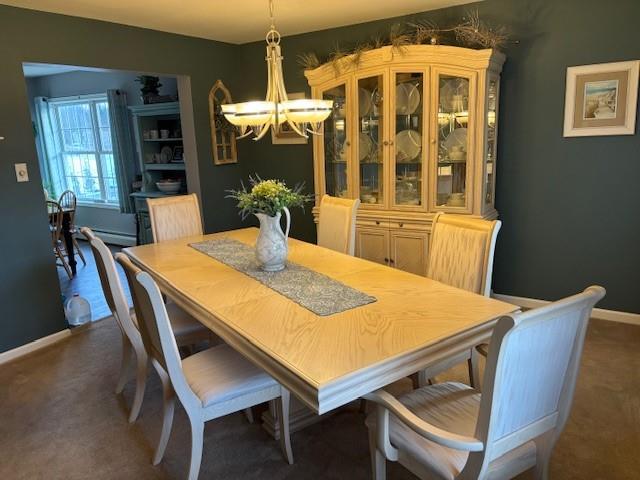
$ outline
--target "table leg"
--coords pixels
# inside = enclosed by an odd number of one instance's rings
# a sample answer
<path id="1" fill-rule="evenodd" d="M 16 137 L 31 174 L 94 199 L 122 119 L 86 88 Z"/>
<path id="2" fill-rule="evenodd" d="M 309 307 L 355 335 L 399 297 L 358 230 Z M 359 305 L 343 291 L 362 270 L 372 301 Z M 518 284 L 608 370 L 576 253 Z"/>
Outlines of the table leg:
<path id="1" fill-rule="evenodd" d="M 65 248 L 68 255 L 68 262 L 71 269 L 73 275 L 76 276 L 76 264 L 74 248 L 73 239 L 70 229 L 71 228 L 70 221 L 70 214 L 65 212 L 63 216 L 62 229 L 63 236 L 65 244 Z"/>

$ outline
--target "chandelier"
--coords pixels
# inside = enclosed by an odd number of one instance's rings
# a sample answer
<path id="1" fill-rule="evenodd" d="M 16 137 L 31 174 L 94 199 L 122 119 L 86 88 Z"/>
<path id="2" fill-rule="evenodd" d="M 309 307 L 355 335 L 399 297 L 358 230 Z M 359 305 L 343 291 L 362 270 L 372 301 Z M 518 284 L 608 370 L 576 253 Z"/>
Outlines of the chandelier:
<path id="1" fill-rule="evenodd" d="M 308 138 L 307 132 L 319 135 L 322 123 L 331 113 L 333 104 L 332 100 L 306 99 L 289 100 L 287 95 L 282 68 L 282 57 L 280 45 L 281 34 L 275 29 L 273 0 L 269 0 L 269 8 L 271 23 L 270 28 L 266 35 L 267 51 L 266 57 L 268 77 L 266 97 L 264 101 L 252 101 L 234 104 L 221 104 L 222 112 L 227 120 L 239 129 L 241 139 L 253 134 L 256 141 L 262 138 L 270 128 L 275 130 L 286 122 L 292 131 L 303 137 Z"/>

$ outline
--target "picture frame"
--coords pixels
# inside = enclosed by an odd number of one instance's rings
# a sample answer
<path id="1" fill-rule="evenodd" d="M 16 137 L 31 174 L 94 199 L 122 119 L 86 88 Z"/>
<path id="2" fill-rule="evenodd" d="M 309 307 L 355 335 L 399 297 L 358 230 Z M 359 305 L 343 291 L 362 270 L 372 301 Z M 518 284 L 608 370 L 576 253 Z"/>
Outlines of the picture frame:
<path id="1" fill-rule="evenodd" d="M 619 62 L 569 67 L 567 71 L 565 101 L 564 137 L 619 135 L 631 135 L 635 134 L 635 128 L 638 93 L 638 80 L 640 68 L 640 61 L 626 61 Z"/>
<path id="2" fill-rule="evenodd" d="M 308 144 L 308 138 L 303 137 L 291 129 L 288 123 L 286 122 L 276 127 L 272 128 L 271 132 L 272 140 L 272 144 Z M 302 92 L 297 92 L 288 94 L 289 100 L 304 99 L 306 95 Z"/>
<path id="3" fill-rule="evenodd" d="M 214 163 L 216 165 L 234 164 L 238 162 L 238 157 L 236 141 L 236 128 L 227 120 L 222 112 L 221 105 L 232 103 L 231 94 L 222 81 L 218 79 L 209 92 L 208 100 L 210 120 L 211 138 L 211 145 Z"/>

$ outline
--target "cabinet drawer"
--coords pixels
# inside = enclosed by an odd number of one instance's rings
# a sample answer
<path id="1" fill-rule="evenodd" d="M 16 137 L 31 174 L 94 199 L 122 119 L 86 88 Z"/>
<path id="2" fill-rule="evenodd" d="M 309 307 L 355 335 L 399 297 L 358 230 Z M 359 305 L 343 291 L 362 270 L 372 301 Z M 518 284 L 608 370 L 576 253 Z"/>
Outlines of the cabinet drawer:
<path id="1" fill-rule="evenodd" d="M 397 221 L 392 221 L 389 225 L 391 229 L 407 230 L 424 232 L 428 232 L 429 230 L 426 224 L 422 223 L 416 223 Z"/>
<path id="2" fill-rule="evenodd" d="M 357 227 L 370 228 L 380 228 L 389 229 L 391 223 L 387 220 L 358 219 L 356 223 Z"/>

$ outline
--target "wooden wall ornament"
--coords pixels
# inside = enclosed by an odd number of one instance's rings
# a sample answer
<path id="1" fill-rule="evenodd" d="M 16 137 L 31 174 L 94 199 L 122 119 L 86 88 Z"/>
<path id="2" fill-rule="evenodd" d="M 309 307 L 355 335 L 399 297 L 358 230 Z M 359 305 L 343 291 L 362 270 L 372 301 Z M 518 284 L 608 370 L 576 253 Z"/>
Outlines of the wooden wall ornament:
<path id="1" fill-rule="evenodd" d="M 235 163 L 238 161 L 237 157 L 236 136 L 235 128 L 223 115 L 221 109 L 222 104 L 232 103 L 232 99 L 229 91 L 221 80 L 217 80 L 210 91 L 208 99 L 211 131 L 213 157 L 215 165 L 221 165 Z"/>

